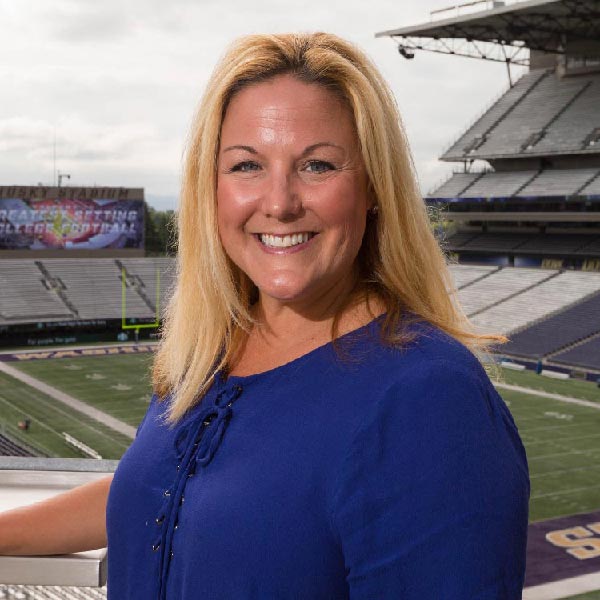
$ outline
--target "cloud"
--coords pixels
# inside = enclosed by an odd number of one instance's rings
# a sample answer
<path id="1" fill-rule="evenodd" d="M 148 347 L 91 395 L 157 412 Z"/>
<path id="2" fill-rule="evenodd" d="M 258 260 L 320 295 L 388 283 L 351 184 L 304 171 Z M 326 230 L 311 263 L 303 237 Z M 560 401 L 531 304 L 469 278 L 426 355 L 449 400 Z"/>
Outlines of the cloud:
<path id="1" fill-rule="evenodd" d="M 505 66 L 456 57 L 419 53 L 409 62 L 400 57 L 390 39 L 374 39 L 377 31 L 428 21 L 427 10 L 441 6 L 439 1 L 379 0 L 376 7 L 363 0 L 307 1 L 296 5 L 277 0 L 261 0 L 258 4 L 231 0 L 127 0 L 18 0 L 0 0 L 0 20 L 4 24 L 0 45 L 0 56 L 12 58 L 0 63 L 0 77 L 3 83 L 0 123 L 0 182 L 27 184 L 52 180 L 54 135 L 56 129 L 58 168 L 72 173 L 71 182 L 145 186 L 148 195 L 176 198 L 179 185 L 180 163 L 187 127 L 213 66 L 235 36 L 262 31 L 330 30 L 359 44 L 381 70 L 397 98 L 423 189 L 427 190 L 452 167 L 437 160 L 442 151 L 495 95 L 505 87 Z"/>

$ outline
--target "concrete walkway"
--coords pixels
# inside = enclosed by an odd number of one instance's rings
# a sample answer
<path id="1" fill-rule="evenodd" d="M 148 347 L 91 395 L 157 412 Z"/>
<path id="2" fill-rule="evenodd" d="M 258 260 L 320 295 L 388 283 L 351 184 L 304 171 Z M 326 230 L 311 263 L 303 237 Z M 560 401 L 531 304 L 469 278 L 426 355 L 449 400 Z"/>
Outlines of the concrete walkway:
<path id="1" fill-rule="evenodd" d="M 600 590 L 600 573 L 594 573 L 570 578 L 554 582 L 526 588 L 523 590 L 522 600 L 554 600 L 567 599 L 577 595 Z"/>
<path id="2" fill-rule="evenodd" d="M 79 400 L 29 375 L 24 373 L 4 362 L 0 361 L 0 370 L 14 378 L 40 391 L 70 407 L 71 408 L 88 416 L 131 439 L 135 438 L 136 428 L 126 424 L 110 415 Z"/>
<path id="3" fill-rule="evenodd" d="M 531 395 L 539 396 L 567 403 L 574 404 L 600 410 L 600 402 L 588 401 L 553 393 L 536 390 L 529 388 L 508 384 L 498 383 L 494 383 L 495 387 Z"/>

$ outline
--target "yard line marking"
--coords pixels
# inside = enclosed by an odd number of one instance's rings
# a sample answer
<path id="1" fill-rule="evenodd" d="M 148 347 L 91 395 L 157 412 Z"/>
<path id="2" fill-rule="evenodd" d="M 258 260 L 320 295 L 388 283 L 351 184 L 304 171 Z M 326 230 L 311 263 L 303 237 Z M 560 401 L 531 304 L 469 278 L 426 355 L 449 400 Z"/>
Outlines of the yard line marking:
<path id="1" fill-rule="evenodd" d="M 65 411 L 58 405 L 45 398 L 35 394 L 35 390 L 31 388 L 24 390 L 29 399 L 48 408 L 53 412 L 62 415 L 70 421 L 75 422 L 78 431 L 83 428 L 87 428 L 99 436 L 108 440 L 111 444 L 115 444 L 127 450 L 129 443 L 125 444 L 121 441 L 113 437 L 107 432 L 97 429 L 94 425 L 100 423 L 94 419 L 78 417 Z M 12 404 L 15 409 L 21 412 L 25 412 L 19 406 Z M 6 398 L 2 398 L 5 402 L 10 403 Z M 57 434 L 62 438 L 62 433 Z"/>
<path id="2" fill-rule="evenodd" d="M 577 467 L 552 471 L 541 473 L 534 475 L 530 475 L 530 479 L 543 478 L 560 474 L 566 473 L 570 473 L 595 469 L 600 469 L 600 465 L 590 465 L 592 466 Z"/>
<path id="3" fill-rule="evenodd" d="M 554 440 L 535 440 L 527 443 L 531 445 L 539 443 L 553 443 L 567 441 L 578 440 L 582 440 L 586 439 L 593 438 L 600 436 L 600 431 L 599 433 L 580 436 L 574 436 L 568 437 L 558 438 Z M 525 432 L 521 434 L 522 439 L 527 439 L 527 433 Z"/>
<path id="4" fill-rule="evenodd" d="M 0 370 L 26 384 L 69 406 L 75 410 L 86 415 L 112 429 L 126 436 L 131 439 L 134 439 L 136 434 L 136 428 L 126 424 L 110 415 L 75 398 L 35 378 L 20 371 L 4 362 L 0 361 Z"/>
<path id="5" fill-rule="evenodd" d="M 562 452 L 556 453 L 537 456 L 533 456 L 527 455 L 528 461 L 538 460 L 548 458 L 552 458 L 558 456 L 564 456 L 573 454 L 593 457 L 594 452 L 600 451 L 600 448 L 593 449 L 589 450 L 580 450 L 564 448 Z M 559 445 L 556 447 L 561 448 Z"/>
<path id="6" fill-rule="evenodd" d="M 597 423 L 589 422 L 584 422 L 580 419 L 578 422 L 566 421 L 560 424 L 550 425 L 546 427 L 542 427 L 532 428 L 525 431 L 525 436 L 529 433 L 534 433 L 539 431 L 564 430 L 575 427 L 575 428 L 590 427 L 598 427 Z M 547 419 L 549 417 L 544 417 Z"/>
<path id="7" fill-rule="evenodd" d="M 532 495 L 529 500 L 532 500 L 547 497 L 551 497 L 569 494 L 588 490 L 593 489 L 600 488 L 600 484 L 595 484 L 597 485 L 588 486 L 577 488 L 572 488 L 568 490 L 565 490 L 557 492 L 550 492 L 542 494 Z"/>
<path id="8" fill-rule="evenodd" d="M 496 387 L 526 394 L 543 397 L 581 406 L 584 406 L 600 410 L 600 402 L 587 401 L 559 394 L 535 390 L 525 387 L 510 384 L 498 383 L 494 383 Z"/>

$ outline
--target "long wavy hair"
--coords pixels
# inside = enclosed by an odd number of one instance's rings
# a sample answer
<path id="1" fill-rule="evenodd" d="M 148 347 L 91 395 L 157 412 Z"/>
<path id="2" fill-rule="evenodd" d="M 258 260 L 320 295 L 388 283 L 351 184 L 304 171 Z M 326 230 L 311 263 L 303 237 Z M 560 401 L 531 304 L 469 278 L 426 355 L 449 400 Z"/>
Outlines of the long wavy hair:
<path id="1" fill-rule="evenodd" d="M 382 331 L 387 342 L 400 347 L 410 338 L 402 319 L 409 312 L 443 330 L 479 355 L 492 343 L 504 341 L 502 336 L 477 334 L 456 301 L 454 286 L 443 254 L 433 234 L 426 208 L 419 191 L 413 161 L 395 100 L 384 79 L 368 58 L 352 44 L 329 33 L 256 35 L 241 38 L 232 45 L 214 71 L 192 123 L 186 151 L 177 223 L 178 234 L 176 283 L 164 314 L 162 334 L 152 368 L 153 388 L 159 398 L 171 398 L 166 418 L 172 425 L 209 390 L 215 373 L 229 365 L 253 324 L 249 308 L 257 292 L 251 280 L 229 260 L 219 240 L 216 213 L 216 169 L 221 127 L 231 97 L 246 87 L 287 73 L 306 83 L 323 85 L 340 96 L 351 109 L 370 188 L 379 213 L 368 221 L 358 260 L 360 273 L 358 289 L 374 294 L 384 303 L 386 314 Z M 338 321 L 334 320 L 332 339 L 336 337 Z"/>

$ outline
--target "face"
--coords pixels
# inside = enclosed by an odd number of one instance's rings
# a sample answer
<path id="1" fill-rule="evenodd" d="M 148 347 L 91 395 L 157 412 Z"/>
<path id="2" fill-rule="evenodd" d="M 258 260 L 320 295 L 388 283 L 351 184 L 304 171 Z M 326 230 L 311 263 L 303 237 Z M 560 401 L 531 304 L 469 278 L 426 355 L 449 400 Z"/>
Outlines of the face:
<path id="1" fill-rule="evenodd" d="M 217 197 L 219 234 L 225 251 L 232 260 L 258 286 L 261 302 L 268 300 L 284 303 L 310 303 L 329 295 L 333 298 L 347 290 L 354 280 L 354 267 L 365 229 L 368 208 L 367 177 L 359 149 L 352 113 L 334 93 L 317 84 L 308 84 L 286 75 L 242 89 L 230 102 L 222 126 L 218 163 Z"/>

